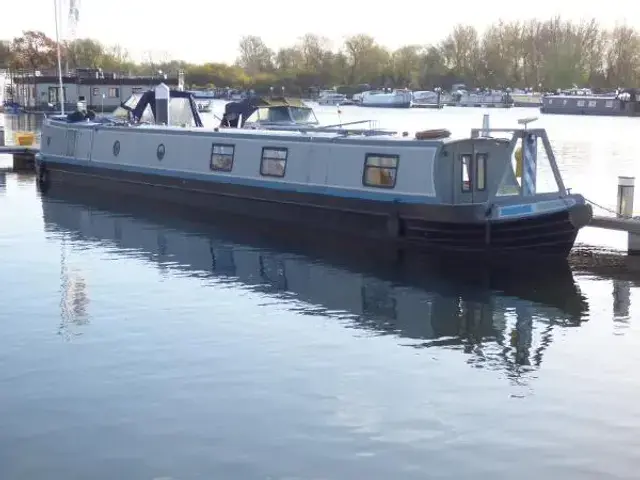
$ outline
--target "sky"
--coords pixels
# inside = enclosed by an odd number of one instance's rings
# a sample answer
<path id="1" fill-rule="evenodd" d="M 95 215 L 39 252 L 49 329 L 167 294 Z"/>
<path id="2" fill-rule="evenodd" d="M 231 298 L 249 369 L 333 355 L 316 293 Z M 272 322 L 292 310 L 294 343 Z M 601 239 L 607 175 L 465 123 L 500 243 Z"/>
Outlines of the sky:
<path id="1" fill-rule="evenodd" d="M 535 2 L 516 2 L 512 0 L 494 0 L 486 3 L 461 1 L 454 4 L 439 4 L 422 0 L 405 0 L 401 3 L 327 0 L 317 3 L 280 0 L 247 0 L 243 3 L 208 2 L 204 0 L 157 1 L 141 0 L 79 0 L 80 13 L 75 38 L 91 37 L 109 45 L 118 44 L 125 48 L 134 60 L 140 61 L 150 52 L 154 58 L 167 57 L 192 62 L 234 62 L 240 38 L 245 35 L 259 35 L 273 50 L 294 44 L 304 33 L 314 33 L 328 38 L 336 50 L 347 36 L 359 33 L 369 34 L 386 47 L 393 49 L 403 45 L 435 43 L 447 36 L 456 23 L 472 24 L 481 30 L 498 19 L 519 20 L 535 17 L 545 19 L 557 15 L 575 21 L 596 17 L 601 24 L 612 28 L 617 22 L 640 27 L 640 3 L 633 0 L 610 1 L 604 6 L 598 2 L 539 0 Z M 23 30 L 40 30 L 55 39 L 54 0 L 7 1 L 2 7 L 3 18 L 12 20 L 1 23 L 0 38 L 7 39 L 20 35 Z M 57 0 L 61 14 L 60 39 L 68 39 L 70 35 L 67 19 L 70 0 Z"/>

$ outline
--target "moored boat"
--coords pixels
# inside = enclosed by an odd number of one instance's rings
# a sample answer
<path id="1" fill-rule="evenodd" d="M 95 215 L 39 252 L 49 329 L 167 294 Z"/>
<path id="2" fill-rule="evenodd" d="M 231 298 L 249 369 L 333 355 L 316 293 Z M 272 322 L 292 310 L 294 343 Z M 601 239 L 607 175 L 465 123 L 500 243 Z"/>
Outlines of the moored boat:
<path id="1" fill-rule="evenodd" d="M 341 94 L 334 90 L 322 90 L 319 95 L 317 101 L 319 105 L 324 105 L 337 106 L 348 102 L 346 95 Z"/>
<path id="2" fill-rule="evenodd" d="M 412 99 L 411 106 L 414 108 L 432 108 L 439 109 L 444 106 L 442 93 L 439 89 L 435 91 L 416 91 L 412 92 Z"/>
<path id="3" fill-rule="evenodd" d="M 104 192 L 137 194 L 213 212 L 222 210 L 234 214 L 259 217 L 293 228 L 312 229 L 347 239 L 364 238 L 400 247 L 484 254 L 540 254 L 567 257 L 580 228 L 590 223 L 592 209 L 581 195 L 566 192 L 545 130 L 526 127 L 491 131 L 474 130 L 468 138 L 451 139 L 447 130 L 418 132 L 414 137 L 399 133 L 291 122 L 247 129 L 241 120 L 234 126 L 204 129 L 190 93 L 169 90 L 164 84 L 142 96 L 135 107 L 128 106 L 128 119 L 89 119 L 76 115 L 51 117 L 43 121 L 41 151 L 37 158 L 37 178 L 43 192 L 75 182 Z M 548 194 L 536 191 L 537 144 L 543 145 L 555 185 Z M 512 161 L 518 142 L 523 142 L 521 176 Z M 509 134 L 509 138 L 493 138 L 491 133 Z"/>
<path id="4" fill-rule="evenodd" d="M 359 100 L 359 105 L 366 107 L 387 108 L 410 108 L 412 101 L 412 92 L 408 90 L 399 90 L 398 89 L 388 92 L 380 90 L 367 91 L 362 93 Z"/>
<path id="5" fill-rule="evenodd" d="M 212 102 L 210 101 L 199 101 L 198 100 L 197 105 L 198 112 L 203 113 L 210 113 L 212 110 Z"/>
<path id="6" fill-rule="evenodd" d="M 607 116 L 640 116 L 640 96 L 637 89 L 626 89 L 608 94 L 594 94 L 588 89 L 572 89 L 553 95 L 546 95 L 542 97 L 541 113 L 551 114 Z"/>

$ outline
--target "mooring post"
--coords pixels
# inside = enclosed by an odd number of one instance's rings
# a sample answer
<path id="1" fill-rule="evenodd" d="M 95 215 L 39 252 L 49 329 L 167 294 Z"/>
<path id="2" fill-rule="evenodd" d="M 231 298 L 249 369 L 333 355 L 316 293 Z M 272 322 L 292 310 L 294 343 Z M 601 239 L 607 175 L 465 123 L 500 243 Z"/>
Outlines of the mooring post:
<path id="1" fill-rule="evenodd" d="M 165 83 L 161 83 L 155 87 L 155 104 L 156 108 L 155 119 L 155 123 L 159 125 L 169 125 L 170 121 L 169 115 L 170 89 Z"/>
<path id="2" fill-rule="evenodd" d="M 619 176 L 618 179 L 618 192 L 616 213 L 618 217 L 629 219 L 633 218 L 634 188 L 635 190 L 635 177 Z M 631 233 L 628 233 L 628 255 L 640 255 L 640 235 Z"/>

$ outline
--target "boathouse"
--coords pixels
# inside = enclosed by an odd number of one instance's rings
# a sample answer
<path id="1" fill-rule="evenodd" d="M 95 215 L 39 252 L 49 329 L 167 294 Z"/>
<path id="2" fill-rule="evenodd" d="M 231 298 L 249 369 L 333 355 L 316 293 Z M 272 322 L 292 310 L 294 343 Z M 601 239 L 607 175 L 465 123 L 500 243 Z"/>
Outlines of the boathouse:
<path id="1" fill-rule="evenodd" d="M 159 74 L 152 76 L 132 76 L 118 72 L 105 72 L 100 69 L 77 69 L 71 74 L 64 75 L 62 79 L 64 91 L 65 107 L 68 110 L 76 109 L 78 102 L 85 102 L 87 107 L 97 112 L 110 112 L 114 110 L 125 100 L 135 93 L 142 93 L 163 82 L 172 88 L 180 88 L 182 81 L 181 75 L 170 76 L 166 74 Z M 26 110 L 36 112 L 46 112 L 59 109 L 59 78 L 55 72 L 34 72 L 20 71 L 13 74 L 12 78 L 15 88 L 15 101 Z"/>

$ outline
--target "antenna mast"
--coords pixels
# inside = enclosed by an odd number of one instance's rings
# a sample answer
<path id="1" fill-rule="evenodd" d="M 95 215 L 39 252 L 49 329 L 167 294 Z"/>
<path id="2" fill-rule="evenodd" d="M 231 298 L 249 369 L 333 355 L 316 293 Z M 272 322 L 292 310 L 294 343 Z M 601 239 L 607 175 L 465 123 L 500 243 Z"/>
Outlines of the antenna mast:
<path id="1" fill-rule="evenodd" d="M 76 38 L 77 25 L 79 20 L 80 0 L 69 0 L 69 8 L 67 18 L 67 36 L 68 44 L 71 44 Z M 69 73 L 69 56 L 67 53 L 66 58 L 65 69 L 68 75 Z"/>

